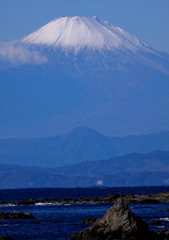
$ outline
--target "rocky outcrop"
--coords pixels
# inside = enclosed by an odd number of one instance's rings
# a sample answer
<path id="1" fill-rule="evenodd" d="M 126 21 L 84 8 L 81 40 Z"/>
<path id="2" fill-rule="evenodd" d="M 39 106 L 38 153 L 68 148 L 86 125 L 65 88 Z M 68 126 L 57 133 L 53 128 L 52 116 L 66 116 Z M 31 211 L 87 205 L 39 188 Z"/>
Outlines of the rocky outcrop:
<path id="1" fill-rule="evenodd" d="M 83 224 L 87 224 L 96 222 L 96 219 L 94 217 L 90 216 L 91 217 L 88 217 L 81 222 Z"/>
<path id="2" fill-rule="evenodd" d="M 133 214 L 128 207 L 127 203 L 125 203 L 120 197 L 116 202 L 113 207 L 111 207 L 103 217 L 97 220 L 96 221 L 91 227 L 86 228 L 84 232 L 77 233 L 73 233 L 70 239 L 71 240 L 123 240 L 135 240 L 152 239 L 153 234 L 149 229 L 147 224 L 141 219 Z"/>
<path id="3" fill-rule="evenodd" d="M 139 203 L 148 204 L 165 203 L 169 203 L 169 193 L 167 192 L 159 192 L 161 193 L 153 194 L 147 194 L 137 195 L 135 196 L 131 194 L 124 196 L 123 198 L 126 202 L 131 203 Z"/>
<path id="4" fill-rule="evenodd" d="M 35 219 L 35 218 L 32 214 L 28 213 L 24 213 L 16 211 L 12 212 L 0 212 L 0 219 Z"/>

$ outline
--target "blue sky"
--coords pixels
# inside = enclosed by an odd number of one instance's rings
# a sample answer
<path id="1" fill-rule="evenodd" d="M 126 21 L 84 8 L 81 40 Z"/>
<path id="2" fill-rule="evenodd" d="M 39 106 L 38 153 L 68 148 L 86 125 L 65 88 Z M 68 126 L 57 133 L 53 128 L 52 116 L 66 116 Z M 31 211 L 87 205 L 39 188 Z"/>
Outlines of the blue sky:
<path id="1" fill-rule="evenodd" d="M 169 52 L 169 0 L 94 0 L 23 0 L 0 0 L 0 41 L 10 41 L 19 39 L 35 30 L 56 18 L 63 16 L 85 16 L 89 17 L 96 16 L 108 21 L 115 25 L 120 27 L 132 34 L 136 36 L 141 40 L 145 41 L 154 47 L 160 50 Z"/>

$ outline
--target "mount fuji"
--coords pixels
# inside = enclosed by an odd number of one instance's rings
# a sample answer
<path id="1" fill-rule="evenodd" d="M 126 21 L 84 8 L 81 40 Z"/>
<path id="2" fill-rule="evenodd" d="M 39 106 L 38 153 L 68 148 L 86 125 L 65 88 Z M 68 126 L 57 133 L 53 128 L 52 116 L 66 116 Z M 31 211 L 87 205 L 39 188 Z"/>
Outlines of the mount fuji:
<path id="1" fill-rule="evenodd" d="M 169 129 L 169 54 L 158 50 L 141 41 L 134 36 L 108 22 L 95 17 L 91 18 L 81 17 L 62 17 L 51 22 L 34 32 L 18 41 L 7 43 L 0 43 L 0 111 L 4 113 L 0 120 L 0 137 L 22 137 L 45 136 L 61 134 L 81 125 L 93 128 L 107 135 L 114 135 L 145 134 Z"/>
<path id="2" fill-rule="evenodd" d="M 112 25 L 107 22 L 103 21 L 96 17 L 90 19 L 85 17 L 75 17 L 71 18 L 65 17 L 67 18 L 60 18 L 53 21 L 23 39 L 22 42 L 31 44 L 40 45 L 53 46 L 54 48 L 61 47 L 65 50 L 66 48 L 72 49 L 76 52 L 80 51 L 86 47 L 94 50 L 96 49 L 101 50 L 105 49 L 113 51 L 116 48 L 120 48 L 124 47 L 130 50 L 138 50 L 139 48 L 144 49 L 145 47 L 143 43 L 139 42 L 139 40 L 121 29 Z"/>

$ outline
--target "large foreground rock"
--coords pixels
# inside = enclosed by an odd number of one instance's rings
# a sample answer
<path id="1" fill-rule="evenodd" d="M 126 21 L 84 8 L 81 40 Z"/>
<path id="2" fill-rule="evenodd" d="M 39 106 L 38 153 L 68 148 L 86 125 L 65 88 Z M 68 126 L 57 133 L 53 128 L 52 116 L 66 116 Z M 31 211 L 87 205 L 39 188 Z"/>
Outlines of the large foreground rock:
<path id="1" fill-rule="evenodd" d="M 91 227 L 86 228 L 84 232 L 78 233 L 73 233 L 70 239 L 71 240 L 135 240 L 152 239 L 153 232 L 149 231 L 148 225 L 141 219 L 133 214 L 128 207 L 127 203 L 125 203 L 122 199 L 118 199 L 114 205 L 114 206 L 110 208 L 104 216 L 96 221 Z"/>

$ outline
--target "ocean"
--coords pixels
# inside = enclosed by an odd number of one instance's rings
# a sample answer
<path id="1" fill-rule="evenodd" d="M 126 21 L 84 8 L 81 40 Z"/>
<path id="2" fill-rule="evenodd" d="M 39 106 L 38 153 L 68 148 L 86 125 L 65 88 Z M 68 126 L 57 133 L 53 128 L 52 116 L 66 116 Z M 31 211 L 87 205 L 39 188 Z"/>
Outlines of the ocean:
<path id="1" fill-rule="evenodd" d="M 19 211 L 24 212 L 28 212 L 34 215 L 37 219 L 29 220 L 30 219 L 22 220 L 0 220 L 0 236 L 9 236 L 16 240 L 57 240 L 68 240 L 73 232 L 83 231 L 90 224 L 82 224 L 81 221 L 90 216 L 97 218 L 102 217 L 113 204 L 100 203 L 98 204 L 44 204 L 40 203 L 32 206 L 15 206 L 8 204 L 2 206 L 1 202 L 5 201 L 6 202 L 19 201 L 31 199 L 42 199 L 79 198 L 86 198 L 98 196 L 105 196 L 110 193 L 123 194 L 142 194 L 147 193 L 154 194 L 160 192 L 169 192 L 169 187 L 162 187 L 135 187 L 113 188 L 99 188 L 95 187 L 91 188 L 50 188 L 28 189 L 4 189 L 0 191 L 0 211 L 7 212 Z M 150 229 L 157 231 L 161 229 L 169 229 L 169 212 L 164 211 L 169 208 L 169 204 L 130 204 L 131 211 L 145 220 L 148 224 Z M 156 220 L 161 220 L 161 225 L 153 225 Z"/>

